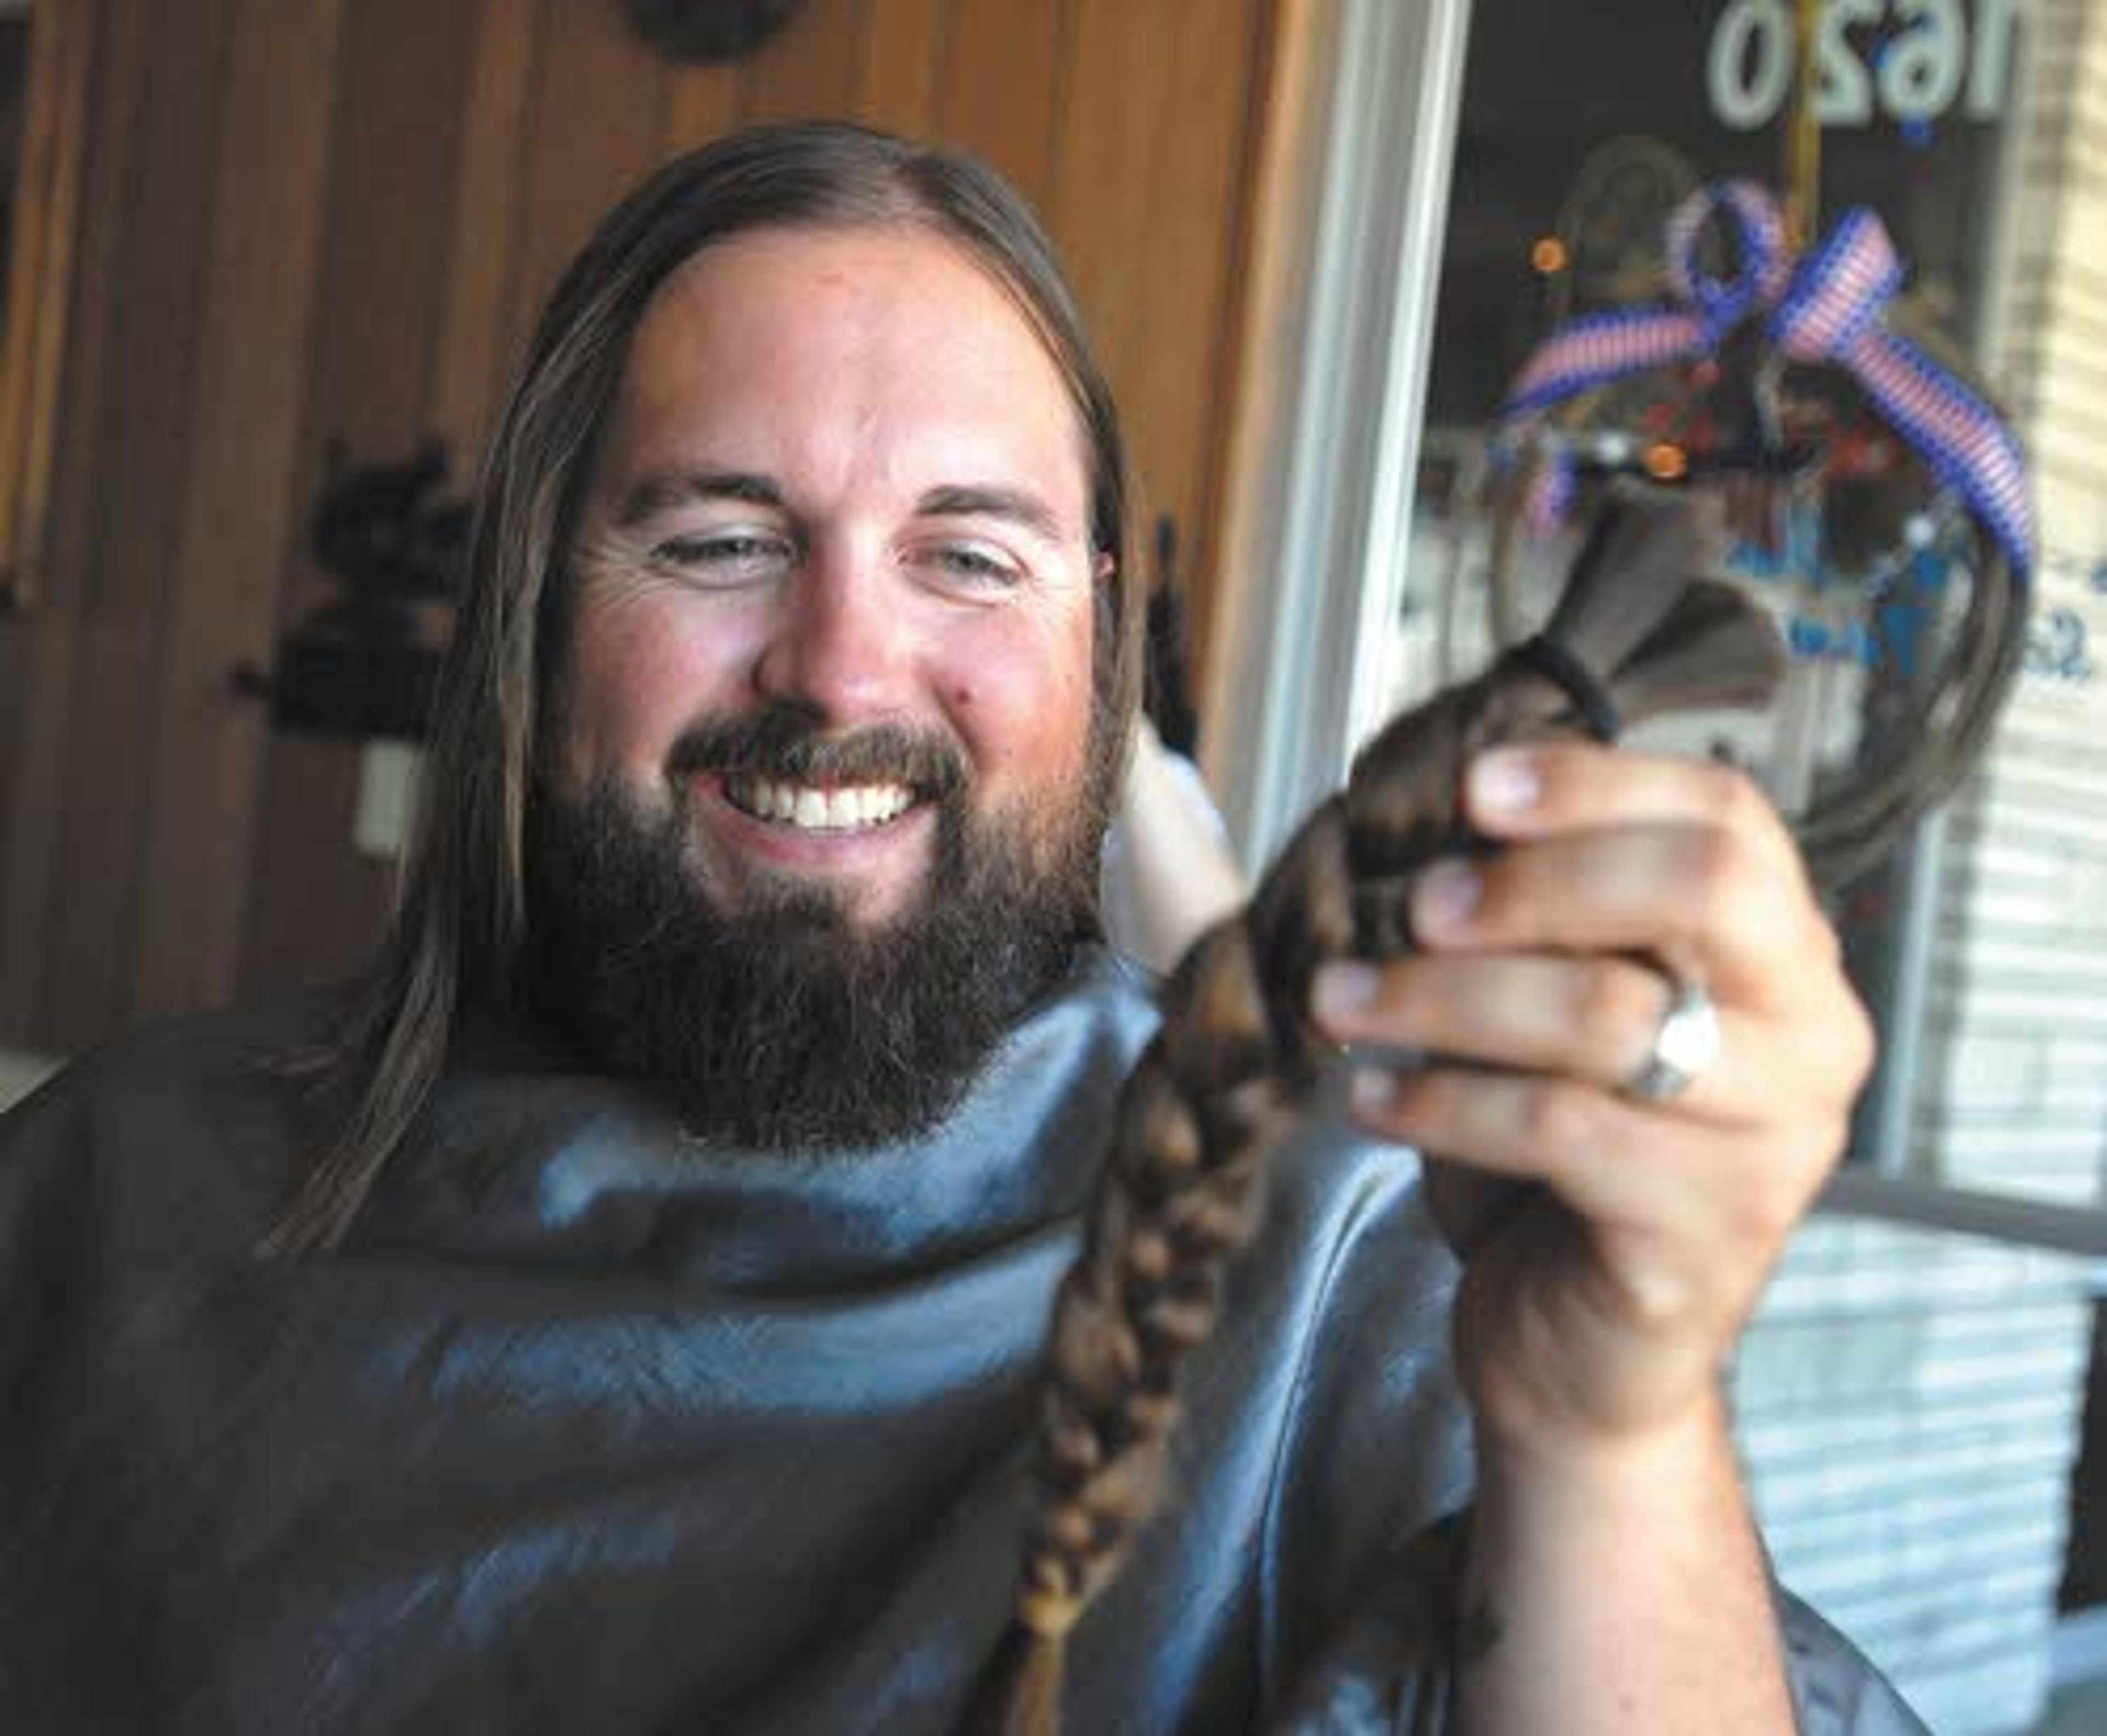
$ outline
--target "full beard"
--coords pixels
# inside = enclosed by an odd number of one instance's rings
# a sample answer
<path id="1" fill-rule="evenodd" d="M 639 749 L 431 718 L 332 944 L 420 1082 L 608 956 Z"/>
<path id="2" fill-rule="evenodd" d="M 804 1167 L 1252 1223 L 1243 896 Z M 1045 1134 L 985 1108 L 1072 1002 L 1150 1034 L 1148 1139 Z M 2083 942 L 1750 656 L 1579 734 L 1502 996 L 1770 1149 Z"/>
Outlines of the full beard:
<path id="1" fill-rule="evenodd" d="M 911 1137 L 941 1121 L 1021 1014 L 1072 970 L 1080 947 L 1098 933 L 1094 881 L 1104 803 L 1097 777 L 1062 814 L 985 816 L 970 810 L 963 769 L 949 746 L 877 733 L 842 744 L 817 740 L 794 720 L 766 714 L 708 725 L 685 739 L 672 757 L 675 769 L 756 771 L 793 781 L 898 777 L 938 803 L 934 860 L 923 891 L 904 912 L 879 925 L 856 922 L 833 889 L 784 875 L 747 886 L 735 911 L 713 899 L 697 865 L 690 812 L 678 801 L 654 813 L 609 777 L 573 798 L 538 787 L 528 831 L 528 967 L 522 982 L 532 1010 L 614 1071 L 644 1082 L 667 1098 L 696 1137 L 758 1150 L 849 1148 Z"/>

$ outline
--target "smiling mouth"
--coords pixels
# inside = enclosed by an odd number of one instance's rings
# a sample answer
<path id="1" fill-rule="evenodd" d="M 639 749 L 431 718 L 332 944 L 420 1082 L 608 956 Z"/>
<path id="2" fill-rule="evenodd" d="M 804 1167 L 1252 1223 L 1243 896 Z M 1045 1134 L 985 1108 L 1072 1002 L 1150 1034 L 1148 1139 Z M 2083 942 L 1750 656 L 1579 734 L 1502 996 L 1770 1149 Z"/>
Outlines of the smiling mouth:
<path id="1" fill-rule="evenodd" d="M 781 781 L 756 776 L 741 775 L 726 778 L 723 790 L 731 805 L 752 819 L 813 832 L 839 832 L 870 830 L 895 822 L 916 804 L 915 792 L 907 785 L 894 783 L 824 787 Z"/>

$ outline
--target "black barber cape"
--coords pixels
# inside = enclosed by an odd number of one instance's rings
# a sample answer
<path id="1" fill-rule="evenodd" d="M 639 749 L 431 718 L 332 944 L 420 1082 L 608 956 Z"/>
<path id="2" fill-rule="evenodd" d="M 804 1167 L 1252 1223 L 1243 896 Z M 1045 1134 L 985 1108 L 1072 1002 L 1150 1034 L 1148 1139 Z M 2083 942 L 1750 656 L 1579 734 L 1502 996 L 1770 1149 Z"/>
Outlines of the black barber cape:
<path id="1" fill-rule="evenodd" d="M 317 1139 L 300 1089 L 264 1064 L 321 1032 L 322 1010 L 218 1016 L 155 1029 L 68 1071 L 0 1124 L 0 1728 L 11 1732 L 334 1736 L 334 1733 L 946 1733 L 1004 1623 L 1016 1572 L 1038 1351 L 1121 1079 L 1154 1017 L 1141 980 L 1102 958 L 1021 1027 L 948 1124 L 914 1144 L 806 1160 L 699 1146 L 649 1097 L 514 1043 L 465 1059 L 335 1257 L 273 1264 L 253 1252 Z M 1172 1506 L 1072 1638 L 1068 1728 L 1075 1732 L 1392 1731 L 1436 1722 L 1441 1688 L 1385 1662 L 1383 1567 L 1399 1545 L 1468 1498 L 1467 1432 L 1445 1357 L 1449 1263 L 1423 1213 L 1411 1155 L 1356 1141 L 1324 1111 L 1273 1163 L 1263 1237 L 1238 1270 L 1221 1339 L 1194 1361 Z M 1918 1729 L 1849 1648 L 1789 1600 L 1781 1604 L 1808 1732 Z"/>

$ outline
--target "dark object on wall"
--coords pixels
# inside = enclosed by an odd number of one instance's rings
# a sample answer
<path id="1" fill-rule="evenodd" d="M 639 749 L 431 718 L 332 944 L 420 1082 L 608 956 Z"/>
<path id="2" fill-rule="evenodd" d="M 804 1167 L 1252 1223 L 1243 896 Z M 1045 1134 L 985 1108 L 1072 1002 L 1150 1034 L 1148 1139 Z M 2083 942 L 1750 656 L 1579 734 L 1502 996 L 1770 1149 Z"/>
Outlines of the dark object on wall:
<path id="1" fill-rule="evenodd" d="M 721 61 L 735 59 L 752 51 L 779 30 L 801 10 L 804 0 L 626 0 L 625 11 L 632 31 L 655 51 L 679 61 Z"/>
<path id="2" fill-rule="evenodd" d="M 317 505 L 312 536 L 316 558 L 345 587 L 355 603 L 406 605 L 428 599 L 450 600 L 456 597 L 466 541 L 469 509 L 465 501 L 439 496 L 450 462 L 443 443 L 434 440 L 404 464 L 345 469 L 341 446 L 332 445 L 324 491 Z"/>
<path id="3" fill-rule="evenodd" d="M 1144 690 L 1144 706 L 1165 747 L 1191 760 L 1198 756 L 1198 717 L 1189 677 L 1189 639 L 1184 595 L 1175 569 L 1177 537 L 1175 522 L 1170 514 L 1162 514 L 1156 522 L 1156 568 L 1148 602 Z"/>
<path id="4" fill-rule="evenodd" d="M 267 674 L 243 663 L 232 674 L 237 692 L 269 698 L 276 727 L 311 733 L 420 739 L 427 732 L 440 666 L 452 625 L 470 513 L 467 503 L 441 494 L 448 464 L 444 446 L 432 442 L 406 463 L 345 469 L 335 448 L 312 532 L 314 553 L 341 593 L 312 612 L 280 642 L 273 670 Z"/>

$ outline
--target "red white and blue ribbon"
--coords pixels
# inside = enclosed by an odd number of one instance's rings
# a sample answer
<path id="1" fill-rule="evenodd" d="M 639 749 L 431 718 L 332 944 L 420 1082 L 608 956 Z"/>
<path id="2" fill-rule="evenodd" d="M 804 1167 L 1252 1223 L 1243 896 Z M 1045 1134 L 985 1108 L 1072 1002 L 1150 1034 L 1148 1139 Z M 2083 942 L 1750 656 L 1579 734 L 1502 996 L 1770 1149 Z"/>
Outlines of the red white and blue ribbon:
<path id="1" fill-rule="evenodd" d="M 1892 427 L 1963 500 L 2023 581 L 2035 567 L 2035 538 L 2024 462 L 2017 441 L 1984 398 L 1923 349 L 1888 329 L 1882 316 L 1903 281 L 1902 267 L 1880 218 L 1864 207 L 1849 211 L 1821 244 L 1794 265 L 1788 258 L 1783 224 L 1773 200 L 1757 183 L 1737 179 L 1702 188 L 1675 211 L 1666 228 L 1666 263 L 1674 302 L 1570 321 L 1539 346 L 1521 372 L 1501 414 L 1495 454 L 1511 458 L 1534 424 L 1552 406 L 1609 383 L 1666 365 L 1711 355 L 1744 321 L 1761 317 L 1772 345 L 1793 361 L 1833 364 L 1847 370 Z M 1728 276 L 1714 277 L 1698 267 L 1696 241 L 1714 218 L 1733 226 L 1740 264 Z M 1555 453 L 1531 509 L 1554 515 L 1562 511 L 1572 485 L 1571 455 Z"/>

